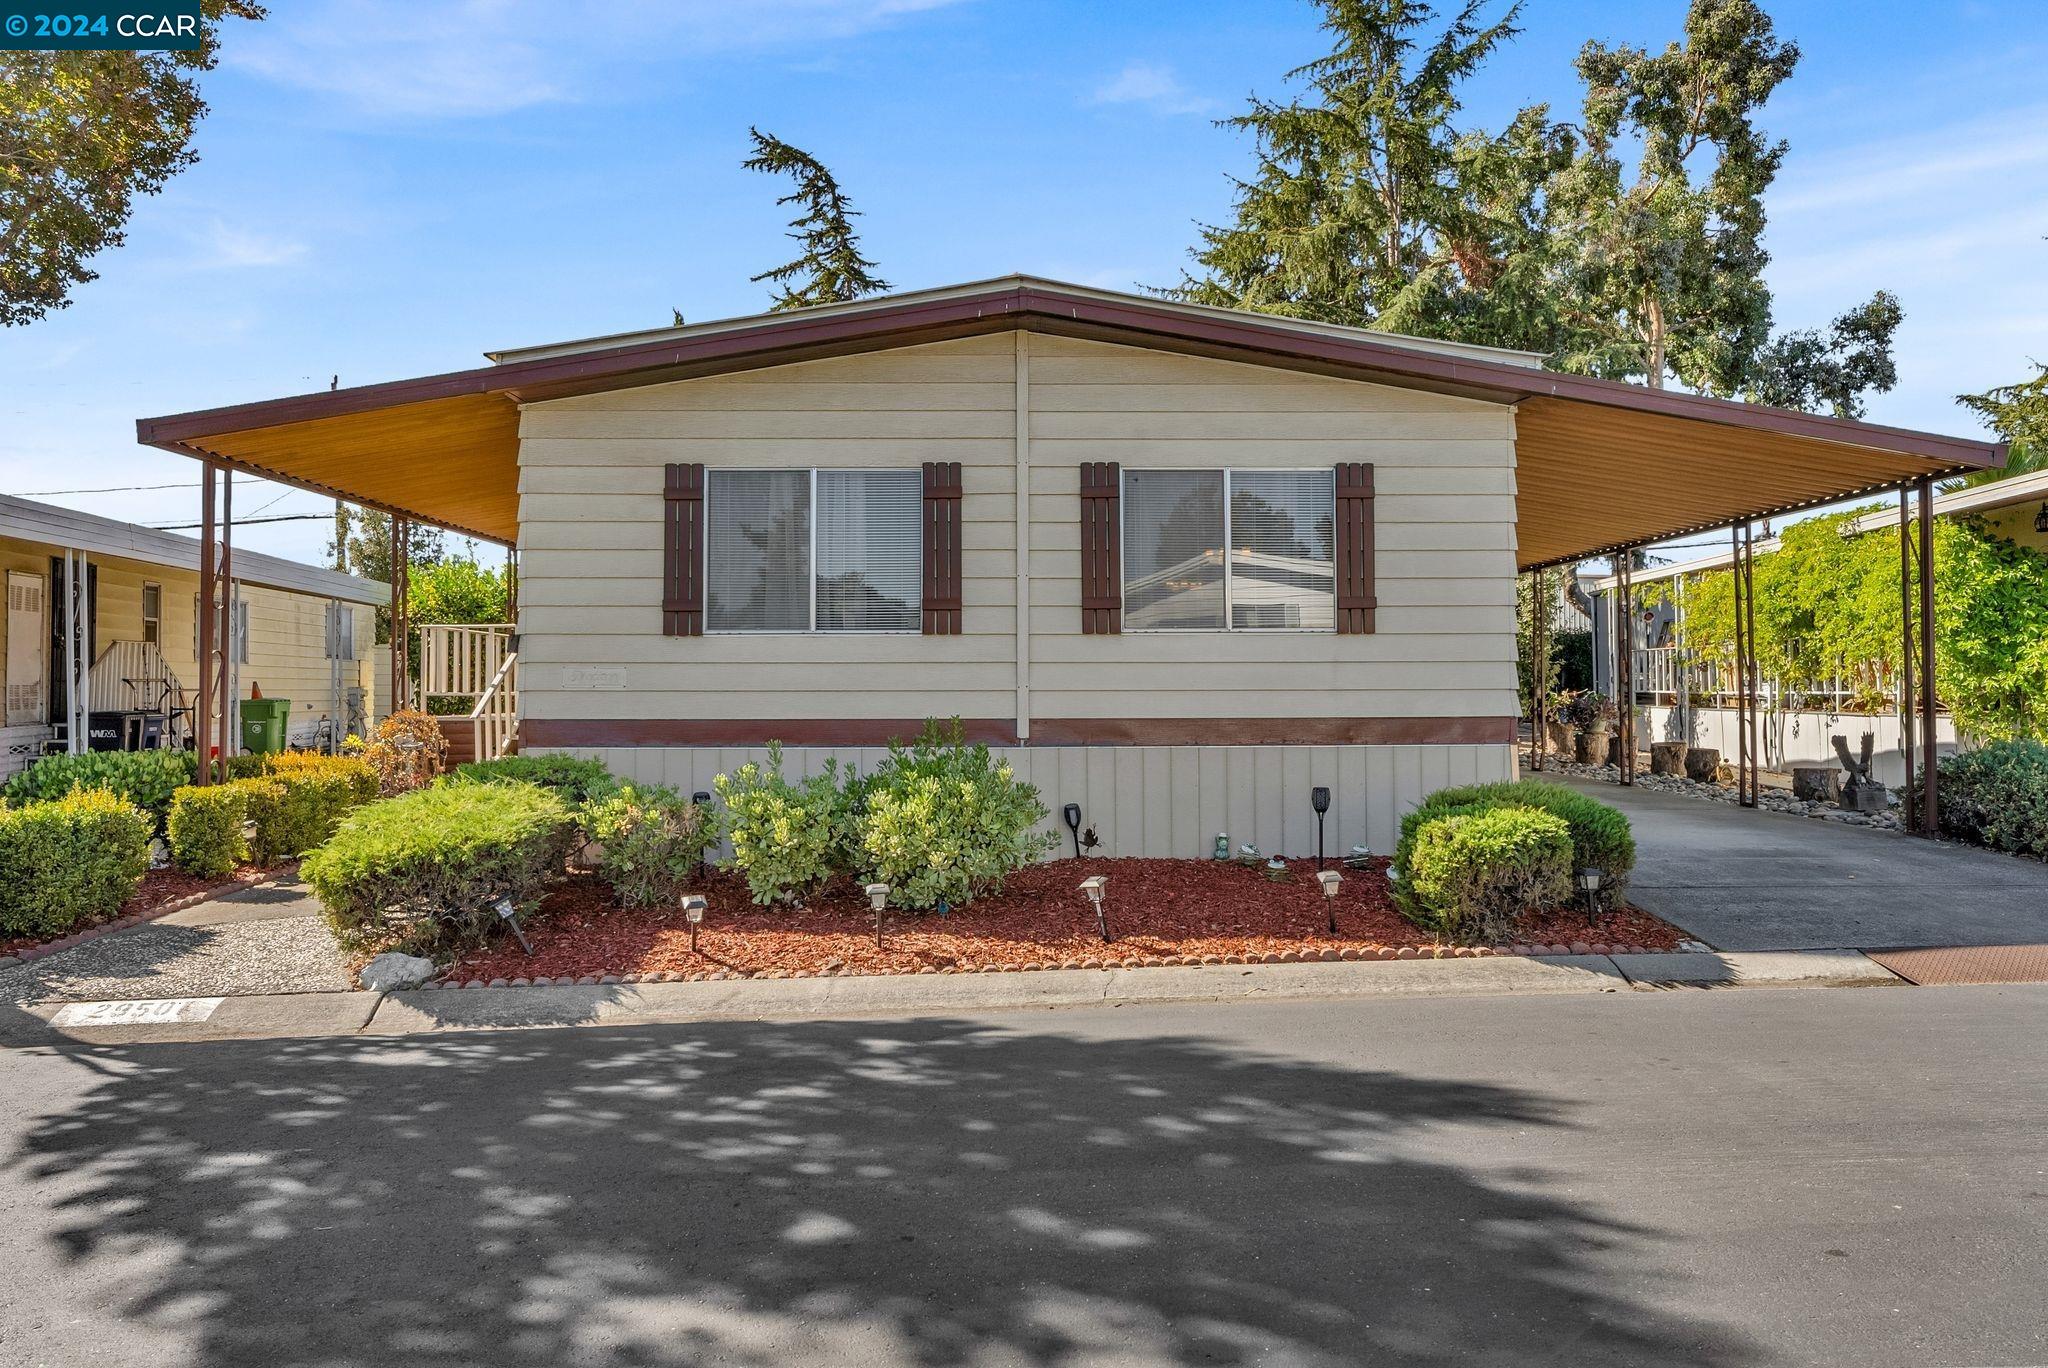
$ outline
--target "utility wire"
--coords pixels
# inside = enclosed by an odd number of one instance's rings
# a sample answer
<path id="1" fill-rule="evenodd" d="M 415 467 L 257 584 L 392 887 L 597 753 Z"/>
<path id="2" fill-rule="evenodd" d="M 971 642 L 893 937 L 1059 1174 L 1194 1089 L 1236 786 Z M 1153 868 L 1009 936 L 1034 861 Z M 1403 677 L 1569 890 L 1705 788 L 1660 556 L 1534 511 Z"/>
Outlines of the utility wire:
<path id="1" fill-rule="evenodd" d="M 245 525 L 274 523 L 309 520 L 331 520 L 331 513 L 310 514 L 276 515 L 270 517 L 232 518 L 232 525 L 238 527 Z M 150 525 L 153 530 L 194 530 L 204 527 L 201 523 Z"/>
<path id="2" fill-rule="evenodd" d="M 30 491 L 15 496 L 27 498 L 48 497 L 64 495 L 98 494 L 136 492 L 148 492 L 177 489 L 197 489 L 196 482 L 187 481 L 163 484 L 40 491 Z M 248 477 L 235 481 L 237 485 L 249 485 L 269 482 L 258 477 Z"/>

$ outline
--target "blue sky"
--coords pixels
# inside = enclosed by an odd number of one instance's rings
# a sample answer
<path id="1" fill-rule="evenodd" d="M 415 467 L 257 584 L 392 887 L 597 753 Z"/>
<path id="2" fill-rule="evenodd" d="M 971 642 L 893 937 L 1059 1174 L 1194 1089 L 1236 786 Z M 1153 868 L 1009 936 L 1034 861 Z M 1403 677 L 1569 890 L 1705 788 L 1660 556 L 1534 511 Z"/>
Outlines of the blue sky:
<path id="1" fill-rule="evenodd" d="M 135 214 L 127 246 L 106 255 L 69 310 L 0 334 L 0 489 L 16 493 L 185 481 L 189 487 L 51 500 L 159 525 L 196 517 L 196 468 L 132 443 L 135 417 L 448 369 L 478 364 L 482 350 L 664 324 L 673 305 L 695 320 L 758 311 L 768 296 L 747 277 L 785 258 L 778 183 L 739 170 L 750 122 L 814 151 L 835 170 L 861 210 L 867 251 L 899 289 L 1023 271 L 1120 289 L 1175 280 L 1196 222 L 1223 217 L 1248 145 L 1211 121 L 1283 86 L 1281 72 L 1325 50 L 1311 5 L 1294 0 L 1067 3 L 972 0 L 677 0 L 642 4 L 522 0 L 275 0 L 269 21 L 229 27 L 195 166 Z M 1977 430 L 1951 396 L 2023 377 L 2048 350 L 2048 99 L 2037 75 L 2048 55 L 2048 15 L 2035 0 L 1963 3 L 1778 1 L 1768 7 L 1805 58 L 1763 120 L 1793 151 L 1768 203 L 1779 326 L 1817 326 L 1882 286 L 1903 298 L 1899 390 L 1872 403 L 1874 420 L 1961 433 Z M 1661 45 L 1679 34 L 1680 0 L 1574 4 L 1533 0 L 1523 34 L 1469 87 L 1469 114 L 1492 125 L 1538 99 L 1573 110 L 1572 55 L 1587 38 Z M 245 529 L 240 545 L 317 560 L 324 529 L 311 521 Z M 274 487 L 237 494 L 239 513 L 322 512 L 322 499 Z"/>

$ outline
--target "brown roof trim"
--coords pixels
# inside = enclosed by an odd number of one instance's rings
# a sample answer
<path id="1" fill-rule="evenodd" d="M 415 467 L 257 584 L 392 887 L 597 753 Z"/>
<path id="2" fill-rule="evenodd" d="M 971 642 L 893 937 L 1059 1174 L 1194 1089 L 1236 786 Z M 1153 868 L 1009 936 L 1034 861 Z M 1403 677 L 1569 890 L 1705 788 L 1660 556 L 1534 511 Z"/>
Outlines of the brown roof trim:
<path id="1" fill-rule="evenodd" d="M 1367 337 L 1339 337 L 1252 317 L 1221 316 L 1139 299 L 1110 299 L 1029 282 L 939 300 L 919 299 L 815 317 L 791 313 L 700 335 L 506 363 L 458 372 L 138 420 L 138 441 L 153 445 L 462 396 L 503 392 L 516 400 L 552 398 L 862 350 L 1023 327 L 1052 331 L 1091 330 L 1147 337 L 1155 345 L 1217 349 L 1275 365 L 1326 367 L 1363 377 L 1415 382 L 1509 403 L 1542 398 L 1586 403 L 1913 455 L 1955 470 L 1989 467 L 2002 460 L 2002 445 L 1548 371 L 1407 347 Z"/>

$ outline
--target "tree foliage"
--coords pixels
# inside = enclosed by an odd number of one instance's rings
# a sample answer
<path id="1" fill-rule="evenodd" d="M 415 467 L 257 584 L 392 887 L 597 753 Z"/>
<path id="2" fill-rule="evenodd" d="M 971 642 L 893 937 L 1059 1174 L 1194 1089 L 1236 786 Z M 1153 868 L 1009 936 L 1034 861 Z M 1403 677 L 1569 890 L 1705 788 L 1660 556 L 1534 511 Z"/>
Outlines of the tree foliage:
<path id="1" fill-rule="evenodd" d="M 873 274 L 874 263 L 863 256 L 851 220 L 858 215 L 830 171 L 812 155 L 756 128 L 749 130 L 756 152 L 743 162 L 744 169 L 791 176 L 796 188 L 777 200 L 778 205 L 801 205 L 802 211 L 791 223 L 789 236 L 802 247 L 797 258 L 750 278 L 756 282 L 771 281 L 777 293 L 773 308 L 778 311 L 854 300 L 890 288 L 886 281 Z"/>
<path id="2" fill-rule="evenodd" d="M 2029 380 L 1992 389 L 1980 394 L 1958 396 L 1958 401 L 1981 416 L 2010 447 L 2004 466 L 1975 473 L 1958 481 L 1959 485 L 1977 485 L 2048 468 L 2048 366 L 2043 367 Z"/>
<path id="3" fill-rule="evenodd" d="M 413 623 L 484 624 L 504 623 L 509 620 L 508 584 L 503 567 L 486 567 L 470 556 L 456 556 L 416 567 L 409 577 L 408 616 Z"/>
<path id="4" fill-rule="evenodd" d="M 1419 0 L 1321 0 L 1333 51 L 1286 74 L 1306 87 L 1299 98 L 1282 102 L 1253 98 L 1249 112 L 1222 122 L 1254 136 L 1258 166 L 1253 178 L 1237 181 L 1235 222 L 1202 227 L 1193 271 L 1170 293 L 1191 301 L 1406 332 L 1548 348 L 1552 330 L 1539 288 L 1541 231 L 1536 189 L 1564 161 L 1566 146 L 1541 107 L 1525 111 L 1499 135 L 1457 129 L 1461 84 L 1514 33 L 1519 4 L 1484 23 L 1485 0 L 1471 0 L 1434 33 L 1435 10 Z"/>
<path id="5" fill-rule="evenodd" d="M 1792 524 L 1782 533 L 1779 550 L 1757 556 L 1754 571 L 1757 654 L 1763 676 L 1789 682 L 1840 677 L 1865 709 L 1890 707 L 1889 683 L 1898 673 L 1902 648 L 1899 535 L 1896 526 L 1857 535 L 1847 527 L 1861 510 Z M 1973 520 L 1939 519 L 1935 523 L 1934 556 L 1937 697 L 1950 711 L 1960 731 L 1979 738 L 2048 736 L 2048 555 L 1995 535 Z M 1733 581 L 1729 572 L 1717 571 L 1687 581 L 1679 644 L 1732 673 L 1734 653 Z"/>
<path id="6" fill-rule="evenodd" d="M 0 325 L 24 325 L 68 304 L 71 291 L 97 277 L 87 263 L 99 253 L 122 244 L 134 199 L 159 192 L 170 179 L 197 159 L 191 136 L 208 109 L 193 78 L 217 63 L 219 22 L 228 15 L 258 21 L 265 10 L 250 0 L 203 0 L 201 46 L 188 51 L 0 50 Z"/>

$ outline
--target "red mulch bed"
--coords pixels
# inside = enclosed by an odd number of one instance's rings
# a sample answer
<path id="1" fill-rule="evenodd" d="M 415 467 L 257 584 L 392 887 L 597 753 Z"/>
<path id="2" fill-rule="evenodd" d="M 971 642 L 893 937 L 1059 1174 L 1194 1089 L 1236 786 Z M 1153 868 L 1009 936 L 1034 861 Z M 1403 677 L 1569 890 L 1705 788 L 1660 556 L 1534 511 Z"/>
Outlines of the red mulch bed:
<path id="1" fill-rule="evenodd" d="M 451 965 L 445 980 L 565 980 L 593 976 L 759 976 L 947 972 L 1116 965 L 1470 956 L 1573 945 L 1675 949 L 1682 933 L 1646 913 L 1627 908 L 1589 925 L 1582 914 L 1566 911 L 1528 918 L 1514 947 L 1456 947 L 1441 944 L 1394 911 L 1381 858 L 1370 871 L 1347 870 L 1337 902 L 1338 933 L 1331 935 L 1312 860 L 1292 860 L 1285 881 L 1233 863 L 1181 859 L 1058 859 L 1013 875 L 1004 890 L 945 916 L 888 911 L 882 949 L 874 944 L 873 915 L 859 889 L 842 880 L 799 908 L 755 908 L 736 873 L 709 871 L 700 886 L 710 902 L 695 955 L 690 951 L 688 927 L 677 908 L 619 909 L 608 886 L 589 874 L 574 876 L 524 925 L 534 952 L 529 958 L 509 935 Z M 1113 943 L 1103 944 L 1090 906 L 1077 889 L 1083 877 L 1108 875 L 1107 904 Z"/>
<path id="2" fill-rule="evenodd" d="M 170 904 L 201 895 L 223 895 L 281 873 L 290 865 L 267 868 L 244 866 L 226 879 L 209 879 L 169 867 L 147 871 L 137 889 L 114 915 L 80 921 L 55 936 L 0 938 L 0 956 L 14 955 L 62 940 L 67 942 L 103 927 L 123 926 L 146 920 Z"/>

